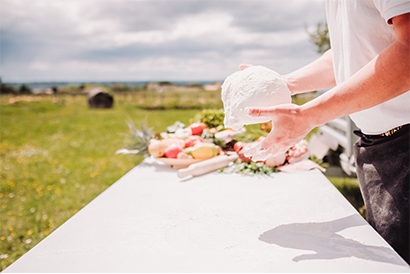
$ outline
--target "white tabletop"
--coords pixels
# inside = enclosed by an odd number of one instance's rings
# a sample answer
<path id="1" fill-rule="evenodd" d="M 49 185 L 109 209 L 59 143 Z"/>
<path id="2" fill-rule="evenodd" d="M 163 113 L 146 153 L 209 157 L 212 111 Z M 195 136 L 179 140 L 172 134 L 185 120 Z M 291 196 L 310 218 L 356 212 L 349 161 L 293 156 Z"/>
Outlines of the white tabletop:
<path id="1" fill-rule="evenodd" d="M 297 173 L 276 173 L 271 176 L 250 176 L 235 174 L 212 173 L 186 180 L 178 179 L 176 170 L 148 158 L 143 164 L 137 166 L 3 272 L 410 272 L 410 268 L 365 221 L 319 170 Z"/>

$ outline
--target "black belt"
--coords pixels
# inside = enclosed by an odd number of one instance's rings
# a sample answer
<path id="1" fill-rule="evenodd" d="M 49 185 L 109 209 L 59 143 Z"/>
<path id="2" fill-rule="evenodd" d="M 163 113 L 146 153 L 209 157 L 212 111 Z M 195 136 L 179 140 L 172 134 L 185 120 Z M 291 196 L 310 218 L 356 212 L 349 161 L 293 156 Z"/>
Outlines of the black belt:
<path id="1" fill-rule="evenodd" d="M 397 127 L 392 129 L 388 131 L 381 134 L 380 135 L 380 136 L 387 137 L 392 135 L 399 131 L 399 130 L 403 128 L 403 126 L 399 126 Z"/>
<path id="2" fill-rule="evenodd" d="M 410 124 L 406 124 L 406 125 L 399 126 L 383 133 L 374 135 L 368 135 L 361 132 L 361 130 L 354 130 L 353 133 L 359 137 L 364 137 L 368 139 L 372 139 L 374 138 L 382 140 L 383 139 L 386 137 L 395 136 L 399 132 L 405 132 L 410 130 Z"/>

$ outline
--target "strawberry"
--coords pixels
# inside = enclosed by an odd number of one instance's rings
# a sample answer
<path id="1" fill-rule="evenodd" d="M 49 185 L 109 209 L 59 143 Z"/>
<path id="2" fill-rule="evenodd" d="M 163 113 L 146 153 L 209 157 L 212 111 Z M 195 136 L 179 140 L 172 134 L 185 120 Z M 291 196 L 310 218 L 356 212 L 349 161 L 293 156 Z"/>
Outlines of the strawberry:
<path id="1" fill-rule="evenodd" d="M 202 132 L 206 127 L 206 125 L 205 124 L 201 122 L 202 123 L 194 123 L 187 127 L 191 129 L 192 133 L 192 135 L 198 135 L 202 133 Z"/>
<path id="2" fill-rule="evenodd" d="M 244 144 L 243 142 L 237 142 L 235 143 L 233 149 L 234 147 L 235 152 L 237 152 L 243 148 Z"/>

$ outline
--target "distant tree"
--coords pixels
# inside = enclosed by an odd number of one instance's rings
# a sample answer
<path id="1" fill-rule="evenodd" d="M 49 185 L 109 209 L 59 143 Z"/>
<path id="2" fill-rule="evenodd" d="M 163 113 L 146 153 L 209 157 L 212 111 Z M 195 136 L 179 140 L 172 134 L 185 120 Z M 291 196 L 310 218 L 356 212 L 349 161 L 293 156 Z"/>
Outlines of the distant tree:
<path id="1" fill-rule="evenodd" d="M 19 94 L 30 94 L 32 93 L 30 89 L 27 85 L 23 84 L 20 88 L 19 90 Z"/>
<path id="2" fill-rule="evenodd" d="M 17 92 L 18 91 L 14 88 L 7 85 L 3 83 L 1 77 L 0 78 L 0 94 L 16 94 Z"/>
<path id="3" fill-rule="evenodd" d="M 203 86 L 199 83 L 191 83 L 186 86 L 193 87 L 200 88 Z"/>
<path id="4" fill-rule="evenodd" d="M 0 86 L 0 94 L 16 94 L 19 92 L 14 88 L 7 85 L 8 84 L 1 83 Z"/>
<path id="5" fill-rule="evenodd" d="M 316 27 L 316 31 L 310 32 L 306 29 L 306 31 L 308 34 L 311 40 L 318 48 L 317 47 L 317 52 L 322 54 L 326 51 L 331 48 L 330 41 L 327 24 L 321 23 L 319 22 Z"/>
<path id="6" fill-rule="evenodd" d="M 111 88 L 114 92 L 125 92 L 130 91 L 130 87 L 128 85 L 121 83 L 116 83 L 112 85 Z"/>

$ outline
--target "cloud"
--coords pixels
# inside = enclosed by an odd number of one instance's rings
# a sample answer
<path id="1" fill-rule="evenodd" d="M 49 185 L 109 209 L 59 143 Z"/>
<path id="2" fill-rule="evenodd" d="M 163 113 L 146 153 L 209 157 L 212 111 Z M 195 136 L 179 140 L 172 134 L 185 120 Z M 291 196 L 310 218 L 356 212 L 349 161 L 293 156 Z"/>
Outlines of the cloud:
<path id="1" fill-rule="evenodd" d="M 226 0 L 208 1 L 186 0 L 163 1 L 155 0 L 74 0 L 57 1 L 51 0 L 2 0 L 0 36 L 1 40 L 1 75 L 3 81 L 104 81 L 173 80 L 220 80 L 236 70 L 241 62 L 265 65 L 282 73 L 286 73 L 303 65 L 317 57 L 314 46 L 309 41 L 304 27 L 325 21 L 323 1 L 319 0 L 289 0 L 285 2 L 269 0 L 242 1 Z"/>

